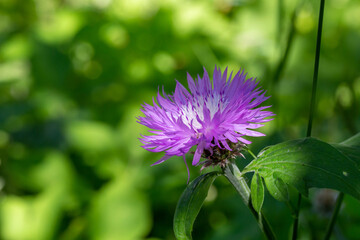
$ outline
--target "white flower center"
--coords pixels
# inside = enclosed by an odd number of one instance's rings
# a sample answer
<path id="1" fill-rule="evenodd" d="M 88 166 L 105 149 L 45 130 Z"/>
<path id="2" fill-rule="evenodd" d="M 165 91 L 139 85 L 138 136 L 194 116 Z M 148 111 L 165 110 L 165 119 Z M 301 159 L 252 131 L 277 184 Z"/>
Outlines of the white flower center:
<path id="1" fill-rule="evenodd" d="M 228 104 L 224 97 L 218 94 L 211 93 L 205 97 L 200 95 L 195 97 L 185 105 L 181 106 L 180 116 L 184 124 L 191 128 L 197 130 L 202 127 L 198 120 L 199 118 L 202 122 L 204 119 L 203 108 L 206 107 L 209 111 L 211 120 L 218 111 L 222 112 Z"/>

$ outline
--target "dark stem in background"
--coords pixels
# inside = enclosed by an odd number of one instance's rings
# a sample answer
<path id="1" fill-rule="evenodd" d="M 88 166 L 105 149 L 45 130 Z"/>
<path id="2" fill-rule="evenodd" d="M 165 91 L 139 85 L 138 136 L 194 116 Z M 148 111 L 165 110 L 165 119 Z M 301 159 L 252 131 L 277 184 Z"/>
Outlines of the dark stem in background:
<path id="1" fill-rule="evenodd" d="M 288 33 L 285 50 L 281 58 L 276 67 L 273 75 L 271 84 L 276 84 L 281 78 L 284 69 L 288 59 L 288 57 L 294 41 L 294 37 L 296 36 L 296 30 L 295 23 L 299 10 L 303 6 L 304 2 L 305 1 L 299 1 L 299 2 L 293 11 L 292 15 L 291 16 L 291 20 Z M 279 3 L 278 11 L 281 12 L 283 6 L 280 6 L 283 4 L 283 0 L 279 0 L 278 5 Z M 282 24 L 281 26 L 279 22 L 278 24 L 278 29 L 282 28 Z M 279 36 L 278 37 L 278 41 L 280 42 L 281 40 Z M 280 20 L 279 17 L 278 20 Z"/>
<path id="2" fill-rule="evenodd" d="M 329 240 L 331 235 L 333 231 L 333 228 L 335 224 L 336 219 L 338 215 L 341 205 L 342 202 L 344 197 L 344 193 L 342 192 L 340 192 L 337 198 L 336 205 L 333 213 L 329 224 L 327 228 L 326 234 L 324 238 L 324 240 Z"/>
<path id="3" fill-rule="evenodd" d="M 322 27 L 323 23 L 323 19 L 325 0 L 321 0 L 320 5 L 319 13 L 318 26 L 317 36 L 316 49 L 315 57 L 314 72 L 313 79 L 312 92 L 311 99 L 308 125 L 307 132 L 306 136 L 310 138 L 312 130 L 312 125 L 314 114 L 316 98 L 316 94 L 318 77 L 319 62 L 321 43 Z M 299 192 L 298 199 L 298 206 L 295 217 L 294 221 L 293 230 L 293 235 L 292 239 L 294 240 L 297 239 L 299 216 L 302 196 Z"/>
<path id="4" fill-rule="evenodd" d="M 253 207 L 250 198 L 250 190 L 245 179 L 242 176 L 240 171 L 236 165 L 235 163 L 231 162 L 230 163 L 226 165 L 223 169 L 224 174 L 225 176 L 230 182 L 234 187 L 241 197 L 244 203 L 250 210 L 256 219 L 260 228 L 266 237 L 270 240 L 274 240 L 276 239 L 274 234 L 269 224 L 261 212 L 258 213 Z"/>
<path id="5" fill-rule="evenodd" d="M 297 9 L 295 9 L 291 17 L 291 23 L 290 28 L 287 39 L 286 43 L 286 47 L 284 53 L 279 62 L 274 72 L 273 78 L 272 80 L 272 84 L 275 84 L 280 80 L 281 76 L 282 73 L 288 58 L 290 50 L 292 46 L 293 40 L 296 32 L 295 27 L 295 21 L 297 13 Z M 279 28 L 281 27 L 279 26 L 278 26 Z"/>
<path id="6" fill-rule="evenodd" d="M 295 216 L 294 220 L 293 231 L 292 240 L 296 240 L 297 238 L 298 229 L 299 215 L 301 204 L 302 195 L 299 192 L 298 197 L 297 208 L 295 210 Z"/>
<path id="7" fill-rule="evenodd" d="M 320 4 L 320 8 L 318 26 L 317 38 L 316 49 L 315 61 L 314 68 L 313 82 L 311 100 L 310 107 L 309 120 L 308 124 L 307 135 L 306 136 L 310 138 L 312 130 L 312 125 L 314 114 L 316 98 L 316 94 L 318 77 L 319 62 L 321 43 L 322 28 L 323 22 L 323 17 L 325 0 L 321 0 Z"/>
<path id="8" fill-rule="evenodd" d="M 277 17 L 278 15 L 277 22 L 277 42 L 280 43 L 282 33 L 283 29 L 283 16 L 284 10 L 283 1 L 285 0 L 278 0 L 278 12 Z"/>
<path id="9" fill-rule="evenodd" d="M 280 31 L 286 31 L 287 36 L 286 37 L 285 49 L 279 46 L 278 47 L 280 54 L 280 58 L 275 65 L 271 73 L 270 77 L 270 81 L 267 82 L 267 87 L 269 91 L 276 93 L 276 87 L 281 78 L 283 72 L 286 66 L 287 61 L 291 51 L 296 34 L 295 21 L 299 6 L 294 9 L 291 15 L 291 19 L 290 24 L 284 27 L 283 20 L 284 16 L 283 11 L 283 0 L 278 0 L 278 11 L 279 15 L 277 19 L 278 34 L 276 40 L 280 46 L 282 41 L 280 35 Z M 278 109 L 279 101 L 278 97 L 275 97 L 278 94 L 274 94 L 273 103 L 274 111 Z M 276 124 L 279 124 L 278 120 Z"/>

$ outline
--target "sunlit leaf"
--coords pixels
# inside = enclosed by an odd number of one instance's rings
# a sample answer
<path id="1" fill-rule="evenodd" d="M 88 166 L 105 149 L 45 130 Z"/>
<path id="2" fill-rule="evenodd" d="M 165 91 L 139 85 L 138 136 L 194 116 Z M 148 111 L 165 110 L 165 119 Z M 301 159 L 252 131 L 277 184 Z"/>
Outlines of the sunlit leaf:
<path id="1" fill-rule="evenodd" d="M 245 168 L 245 172 L 256 171 L 265 179 L 265 182 L 274 182 L 279 178 L 285 183 L 282 188 L 281 185 L 277 185 L 280 192 L 285 191 L 285 184 L 291 185 L 298 189 L 302 193 L 307 195 L 308 189 L 312 187 L 335 189 L 351 195 L 360 200 L 360 171 L 355 162 L 329 144 L 313 138 L 305 138 L 285 142 L 272 146 L 260 153 L 258 158 L 252 162 Z"/>
<path id="2" fill-rule="evenodd" d="M 174 229 L 175 235 L 177 239 L 182 240 L 192 239 L 191 234 L 194 222 L 208 193 L 209 188 L 215 179 L 219 174 L 218 172 L 211 172 L 200 176 L 190 183 L 185 190 L 181 196 L 177 205 L 174 218 Z"/>

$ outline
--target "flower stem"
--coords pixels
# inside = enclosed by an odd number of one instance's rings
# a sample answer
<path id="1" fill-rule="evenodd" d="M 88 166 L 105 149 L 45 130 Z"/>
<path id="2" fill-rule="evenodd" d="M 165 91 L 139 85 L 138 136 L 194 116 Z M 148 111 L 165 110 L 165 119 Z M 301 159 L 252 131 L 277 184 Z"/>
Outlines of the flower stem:
<path id="1" fill-rule="evenodd" d="M 315 104 L 316 100 L 316 94 L 318 77 L 318 73 L 320 57 L 321 40 L 322 32 L 323 18 L 324 10 L 325 0 L 321 0 L 320 5 L 319 15 L 318 24 L 317 40 L 316 45 L 315 61 L 314 68 L 313 80 L 312 91 L 310 107 L 309 119 L 307 131 L 307 137 L 311 136 L 313 117 L 314 117 Z"/>
<path id="2" fill-rule="evenodd" d="M 296 240 L 297 239 L 298 225 L 299 219 L 299 215 L 301 204 L 302 196 L 299 192 L 298 197 L 297 208 L 295 210 L 295 215 L 294 220 L 293 231 L 292 240 Z"/>
<path id="3" fill-rule="evenodd" d="M 255 159 L 257 158 L 255 154 L 249 149 L 247 147 L 246 151 L 247 150 L 251 156 Z"/>
<path id="4" fill-rule="evenodd" d="M 324 238 L 324 240 L 329 240 L 333 230 L 334 224 L 335 226 L 336 219 L 338 215 L 344 196 L 344 193 L 342 192 L 340 192 L 337 198 L 336 205 L 333 213 L 329 224 L 327 228 L 326 234 Z"/>
<path id="5" fill-rule="evenodd" d="M 266 237 L 270 240 L 276 239 L 274 234 L 269 224 L 261 212 L 257 213 L 255 209 L 254 209 L 250 200 L 250 190 L 247 184 L 245 179 L 243 178 L 241 173 L 235 163 L 231 162 L 231 163 L 227 164 L 223 169 L 225 177 L 226 177 L 235 188 L 241 197 L 244 203 L 250 210 L 256 219 L 260 228 Z"/>
<path id="6" fill-rule="evenodd" d="M 314 115 L 316 99 L 316 95 L 318 76 L 319 63 L 320 59 L 321 40 L 322 32 L 323 18 L 324 12 L 325 0 L 321 0 L 320 3 L 319 15 L 318 24 L 317 39 L 316 46 L 315 59 L 314 68 L 313 81 L 311 99 L 309 117 L 307 132 L 306 136 L 309 137 L 311 136 L 313 119 Z M 294 221 L 293 230 L 293 234 L 292 239 L 295 240 L 297 239 L 298 227 L 299 215 L 301 203 L 301 199 L 302 197 L 300 193 L 299 192 L 298 199 L 298 207 Z"/>
<path id="7" fill-rule="evenodd" d="M 312 95 L 311 104 L 307 134 L 308 138 L 311 134 L 312 126 L 312 120 L 314 115 L 316 88 L 318 76 L 319 60 L 320 51 L 321 39 L 322 30 L 323 16 L 324 10 L 325 0 L 321 0 L 320 7 L 319 18 L 318 29 L 318 33 L 316 49 L 315 64 L 314 69 L 313 88 Z M 336 202 L 336 206 L 333 213 L 329 224 L 327 229 L 326 234 L 324 239 L 327 240 L 330 238 L 336 219 L 344 197 L 344 193 L 340 192 Z"/>

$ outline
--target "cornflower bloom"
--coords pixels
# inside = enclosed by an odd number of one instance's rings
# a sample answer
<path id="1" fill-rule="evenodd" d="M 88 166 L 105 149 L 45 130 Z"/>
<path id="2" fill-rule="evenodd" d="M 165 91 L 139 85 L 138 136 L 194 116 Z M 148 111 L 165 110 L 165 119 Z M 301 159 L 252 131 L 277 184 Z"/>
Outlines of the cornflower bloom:
<path id="1" fill-rule="evenodd" d="M 183 156 L 186 165 L 185 155 L 192 147 L 197 146 L 193 158 L 192 165 L 198 165 L 202 156 L 207 159 L 204 166 L 225 164 L 228 158 L 237 156 L 246 144 L 252 143 L 243 136 L 259 137 L 265 134 L 252 130 L 263 126 L 264 122 L 270 121 L 269 117 L 274 115 L 271 111 L 263 111 L 271 106 L 258 106 L 270 97 L 265 96 L 266 92 L 257 86 L 256 79 L 246 78 L 247 74 L 240 70 L 233 78 L 231 73 L 227 78 L 227 69 L 222 73 L 220 69 L 215 66 L 212 83 L 205 68 L 203 78 L 198 75 L 195 80 L 187 73 L 187 81 L 190 92 L 177 80 L 175 91 L 172 95 L 166 94 L 163 88 L 162 97 L 159 91 L 156 98 L 157 104 L 153 98 L 153 105 L 142 104 L 144 117 L 138 117 L 138 122 L 154 130 L 149 130 L 152 135 L 140 137 L 144 149 L 154 152 L 165 152 L 164 156 L 152 165 L 160 164 L 173 156 Z"/>

